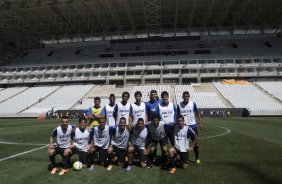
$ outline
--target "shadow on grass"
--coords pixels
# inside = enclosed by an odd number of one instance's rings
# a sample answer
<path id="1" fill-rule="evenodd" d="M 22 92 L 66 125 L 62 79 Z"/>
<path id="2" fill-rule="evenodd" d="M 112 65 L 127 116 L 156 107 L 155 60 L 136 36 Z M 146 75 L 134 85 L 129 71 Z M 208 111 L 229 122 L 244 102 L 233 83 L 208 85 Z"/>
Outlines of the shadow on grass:
<path id="1" fill-rule="evenodd" d="M 255 178 L 262 183 L 277 184 L 281 184 L 282 182 L 282 180 L 268 176 L 268 175 L 260 170 L 254 166 L 246 163 L 238 162 L 230 162 L 229 164 L 232 166 L 237 168 L 247 173 Z"/>

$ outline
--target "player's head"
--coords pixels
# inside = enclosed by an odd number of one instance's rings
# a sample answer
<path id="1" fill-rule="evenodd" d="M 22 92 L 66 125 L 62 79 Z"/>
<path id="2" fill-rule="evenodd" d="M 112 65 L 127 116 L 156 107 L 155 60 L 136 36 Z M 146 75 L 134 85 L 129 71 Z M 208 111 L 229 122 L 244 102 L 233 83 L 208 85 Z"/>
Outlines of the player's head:
<path id="1" fill-rule="evenodd" d="M 101 101 L 100 97 L 95 97 L 94 100 L 94 105 L 96 106 L 100 106 Z"/>
<path id="2" fill-rule="evenodd" d="M 157 127 L 158 127 L 160 120 L 160 116 L 158 115 L 154 115 L 152 118 L 152 122 L 156 128 Z"/>
<path id="3" fill-rule="evenodd" d="M 103 129 L 105 128 L 106 122 L 105 117 L 103 116 L 101 116 L 98 121 L 99 121 L 99 127 Z"/>
<path id="4" fill-rule="evenodd" d="M 177 123 L 180 128 L 183 128 L 185 124 L 184 117 L 182 115 L 178 115 L 176 121 L 177 119 Z"/>
<path id="5" fill-rule="evenodd" d="M 69 117 L 65 115 L 61 117 L 61 127 L 64 131 L 65 130 L 69 127 L 68 126 Z"/>
<path id="6" fill-rule="evenodd" d="M 157 91 L 155 90 L 151 90 L 150 93 L 150 100 L 156 100 L 158 97 Z"/>
<path id="7" fill-rule="evenodd" d="M 145 126 L 144 121 L 144 119 L 143 118 L 139 118 L 137 121 L 137 123 L 136 127 L 141 130 L 143 130 Z"/>
<path id="8" fill-rule="evenodd" d="M 87 125 L 87 119 L 84 117 L 80 117 L 79 120 L 79 128 L 80 128 L 84 129 Z"/>
<path id="9" fill-rule="evenodd" d="M 136 102 L 141 102 L 142 96 L 142 95 L 141 91 L 136 91 L 134 95 Z"/>
<path id="10" fill-rule="evenodd" d="M 122 101 L 127 102 L 130 97 L 130 96 L 129 92 L 125 91 L 127 92 L 123 92 L 122 95 Z"/>
<path id="11" fill-rule="evenodd" d="M 121 117 L 118 125 L 121 131 L 123 131 L 125 129 L 126 125 L 126 118 L 122 117 Z"/>
<path id="12" fill-rule="evenodd" d="M 184 91 L 182 95 L 183 101 L 187 103 L 189 102 L 190 97 L 190 93 L 188 91 Z"/>
<path id="13" fill-rule="evenodd" d="M 110 104 L 115 104 L 115 102 L 116 98 L 114 94 L 110 94 L 109 99 Z"/>
<path id="14" fill-rule="evenodd" d="M 161 98 L 163 102 L 164 103 L 168 103 L 169 97 L 169 95 L 167 91 L 163 91 L 161 94 Z"/>

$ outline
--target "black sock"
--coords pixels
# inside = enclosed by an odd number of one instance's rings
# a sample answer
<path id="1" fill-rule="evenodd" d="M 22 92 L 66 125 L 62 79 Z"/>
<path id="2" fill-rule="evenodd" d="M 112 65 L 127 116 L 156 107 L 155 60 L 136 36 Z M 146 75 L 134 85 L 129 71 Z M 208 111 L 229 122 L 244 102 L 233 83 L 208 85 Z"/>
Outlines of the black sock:
<path id="1" fill-rule="evenodd" d="M 89 152 L 88 159 L 88 167 L 90 167 L 93 163 L 94 165 L 94 154 L 90 154 Z"/>
<path id="2" fill-rule="evenodd" d="M 148 163 L 150 164 L 154 163 L 153 162 L 154 155 L 153 154 L 149 154 L 148 157 Z"/>
<path id="3" fill-rule="evenodd" d="M 69 163 L 70 157 L 68 156 L 64 156 L 62 157 L 63 163 L 63 167 L 64 169 L 68 169 L 69 165 Z"/>
<path id="4" fill-rule="evenodd" d="M 162 152 L 162 158 L 161 162 L 164 163 L 168 160 L 168 155 L 167 154 L 163 154 Z"/>
<path id="5" fill-rule="evenodd" d="M 56 166 L 55 158 L 55 155 L 51 156 L 49 156 L 49 159 L 53 168 L 54 167 Z"/>
<path id="6" fill-rule="evenodd" d="M 170 162 L 171 168 L 177 167 L 176 166 L 177 157 L 175 156 L 170 156 L 168 157 Z"/>
<path id="7" fill-rule="evenodd" d="M 199 158 L 199 146 L 197 145 L 194 146 L 194 151 L 196 160 L 200 159 Z"/>

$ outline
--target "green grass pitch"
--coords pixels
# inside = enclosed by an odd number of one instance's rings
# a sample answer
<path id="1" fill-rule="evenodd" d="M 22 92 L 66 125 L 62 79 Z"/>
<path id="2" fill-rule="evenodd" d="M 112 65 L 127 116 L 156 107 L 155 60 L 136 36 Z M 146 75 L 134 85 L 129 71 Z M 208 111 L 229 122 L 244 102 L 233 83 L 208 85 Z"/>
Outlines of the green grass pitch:
<path id="1" fill-rule="evenodd" d="M 176 175 L 169 175 L 167 171 L 154 166 L 152 169 L 142 169 L 134 166 L 132 172 L 127 172 L 115 165 L 112 171 L 106 171 L 106 169 L 100 166 L 96 166 L 95 171 L 90 173 L 85 169 L 81 171 L 71 171 L 63 176 L 51 175 L 47 169 L 49 162 L 46 147 L 24 154 L 18 156 L 16 155 L 28 151 L 45 146 L 41 144 L 48 144 L 49 137 L 53 129 L 60 124 L 58 120 L 13 119 L 0 119 L 0 184 L 18 184 L 23 183 L 27 184 L 74 183 L 110 183 L 108 184 L 126 183 L 130 184 L 137 183 L 144 184 L 148 183 L 170 184 L 187 183 L 194 184 L 198 183 L 207 184 L 250 183 L 261 184 L 282 184 L 282 117 L 252 117 L 250 118 L 226 118 L 220 119 L 204 118 L 205 127 L 200 133 L 200 155 L 202 164 L 198 166 L 191 162 L 188 170 L 177 169 Z M 194 160 L 194 155 L 192 152 L 189 159 Z M 71 124 L 76 124 L 77 120 L 71 120 Z M 76 155 L 71 159 L 76 160 Z M 15 155 L 12 159 L 8 157 Z M 61 160 L 58 155 L 57 160 Z"/>

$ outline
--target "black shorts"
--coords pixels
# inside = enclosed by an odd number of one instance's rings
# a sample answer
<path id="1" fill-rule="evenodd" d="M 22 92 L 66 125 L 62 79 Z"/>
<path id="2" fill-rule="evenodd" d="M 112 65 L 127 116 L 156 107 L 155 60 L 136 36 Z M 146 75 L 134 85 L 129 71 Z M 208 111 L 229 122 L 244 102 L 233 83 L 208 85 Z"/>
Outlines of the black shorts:
<path id="1" fill-rule="evenodd" d="M 87 165 L 88 163 L 89 154 L 86 152 L 78 150 L 76 147 L 72 147 L 74 148 L 71 148 L 72 155 L 77 154 L 78 154 L 79 158 L 79 161 L 83 163 L 81 164 L 83 164 Z"/>
<path id="2" fill-rule="evenodd" d="M 146 155 L 145 150 L 141 149 L 140 149 L 135 145 L 133 145 L 135 152 L 138 152 L 140 159 L 141 162 L 147 163 L 147 153 Z"/>
<path id="3" fill-rule="evenodd" d="M 177 154 L 180 156 L 180 160 L 181 164 L 189 164 L 189 153 L 187 152 L 180 152 L 180 151 L 176 149 Z"/>
<path id="4" fill-rule="evenodd" d="M 94 146 L 95 150 L 95 152 L 98 152 L 100 161 L 105 163 L 107 158 L 107 149 L 104 149 L 100 147 L 96 146 Z"/>
<path id="5" fill-rule="evenodd" d="M 125 149 L 121 149 L 114 145 L 112 145 L 112 147 L 117 156 L 119 162 L 121 163 L 125 163 L 125 158 L 127 150 Z"/>
<path id="6" fill-rule="evenodd" d="M 192 126 L 194 127 L 191 127 L 197 136 L 198 136 L 198 131 L 197 126 Z M 195 139 L 190 139 L 193 140 Z"/>
<path id="7" fill-rule="evenodd" d="M 56 152 L 55 155 L 60 154 L 62 157 L 64 153 L 64 151 L 65 149 L 69 149 L 68 148 L 61 148 L 57 146 L 53 146 L 55 147 L 53 148 L 55 151 Z"/>
<path id="8" fill-rule="evenodd" d="M 165 137 L 163 138 L 159 141 L 151 140 L 150 146 L 153 147 L 157 147 L 157 146 L 159 143 L 161 147 L 167 146 L 168 144 L 168 139 L 169 138 Z"/>

